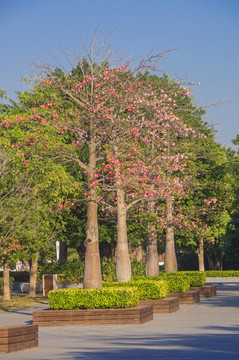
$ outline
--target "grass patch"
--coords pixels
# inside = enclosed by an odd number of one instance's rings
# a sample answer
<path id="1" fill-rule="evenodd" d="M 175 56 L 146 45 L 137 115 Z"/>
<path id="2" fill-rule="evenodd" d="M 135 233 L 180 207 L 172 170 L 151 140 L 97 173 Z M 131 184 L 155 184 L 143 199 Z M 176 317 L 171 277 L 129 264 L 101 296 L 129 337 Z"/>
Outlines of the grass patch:
<path id="1" fill-rule="evenodd" d="M 11 295 L 11 300 L 7 301 L 3 301 L 3 297 L 1 295 L 0 298 L 0 312 L 4 312 L 12 310 L 20 309 L 26 307 L 40 304 L 44 304 L 48 303 L 48 297 L 42 297 L 44 296 L 36 297 L 30 297 L 26 295 Z"/>

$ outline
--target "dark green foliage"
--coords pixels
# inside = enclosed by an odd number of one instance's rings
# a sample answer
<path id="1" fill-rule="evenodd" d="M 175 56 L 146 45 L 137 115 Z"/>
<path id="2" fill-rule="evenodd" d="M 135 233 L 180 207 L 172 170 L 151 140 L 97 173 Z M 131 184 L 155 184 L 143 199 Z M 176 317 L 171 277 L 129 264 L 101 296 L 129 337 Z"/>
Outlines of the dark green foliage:
<path id="1" fill-rule="evenodd" d="M 29 282 L 30 278 L 30 274 L 29 271 L 13 271 L 11 272 L 10 270 L 10 275 L 14 278 L 14 282 Z"/>
<path id="2" fill-rule="evenodd" d="M 84 309 L 95 309 L 118 308 L 127 308 L 132 307 L 137 305 L 139 301 L 139 295 L 137 289 L 133 288 L 101 288 L 99 289 L 63 289 L 50 291 L 48 295 L 49 305 L 52 310 L 61 310 Z"/>
<path id="3" fill-rule="evenodd" d="M 116 265 L 114 261 L 112 260 L 108 260 L 102 259 L 101 264 L 102 276 L 102 280 L 105 281 L 116 281 Z"/>
<path id="4" fill-rule="evenodd" d="M 84 262 L 78 261 L 72 261 L 74 262 L 64 263 L 59 262 L 57 263 L 50 263 L 46 265 L 39 265 L 38 270 L 38 281 L 41 282 L 42 280 L 42 276 L 45 274 L 57 274 L 58 276 L 58 282 L 75 283 L 79 283 L 83 281 L 84 271 Z"/>
<path id="5" fill-rule="evenodd" d="M 116 265 L 114 261 L 112 260 L 108 260 L 102 259 L 102 263 L 101 261 L 102 267 L 102 280 L 105 281 L 112 281 L 110 282 L 116 281 Z M 131 266 L 132 276 L 144 276 L 145 274 L 145 262 L 143 261 L 134 261 L 136 260 L 132 261 Z"/>
<path id="6" fill-rule="evenodd" d="M 45 274 L 58 274 L 58 281 L 60 282 L 75 283 L 79 283 L 83 281 L 84 271 L 84 261 L 71 261 L 73 262 L 61 263 L 62 262 L 55 263 L 51 263 L 44 265 L 38 265 L 38 282 L 42 282 L 42 276 Z M 111 260 L 101 259 L 102 279 L 104 281 L 116 281 L 116 265 L 114 261 L 115 260 Z M 131 265 L 132 265 L 132 272 L 133 276 L 140 276 L 145 274 L 145 263 L 143 262 L 133 261 Z M 14 280 L 17 281 L 28 281 L 28 279 L 24 280 Z"/>
<path id="7" fill-rule="evenodd" d="M 195 253 L 194 248 L 191 248 L 191 252 L 177 252 L 177 256 L 178 268 L 179 271 L 198 271 L 199 266 L 198 263 L 198 255 Z M 178 248 L 180 248 L 178 244 Z"/>
<path id="8" fill-rule="evenodd" d="M 140 300 L 152 299 L 161 299 L 167 296 L 168 290 L 167 282 L 163 280 L 148 281 L 146 280 L 136 280 L 138 281 L 124 282 L 113 282 L 103 283 L 103 288 L 106 287 L 112 287 L 116 288 L 127 287 L 136 287 L 139 293 L 139 296 Z"/>
<path id="9" fill-rule="evenodd" d="M 145 274 L 145 262 L 143 261 L 133 261 L 131 264 L 132 276 L 144 276 Z"/>
<path id="10" fill-rule="evenodd" d="M 214 270 L 210 271 L 205 271 L 206 278 L 207 277 L 239 277 L 239 270 L 233 270 L 217 271 Z"/>

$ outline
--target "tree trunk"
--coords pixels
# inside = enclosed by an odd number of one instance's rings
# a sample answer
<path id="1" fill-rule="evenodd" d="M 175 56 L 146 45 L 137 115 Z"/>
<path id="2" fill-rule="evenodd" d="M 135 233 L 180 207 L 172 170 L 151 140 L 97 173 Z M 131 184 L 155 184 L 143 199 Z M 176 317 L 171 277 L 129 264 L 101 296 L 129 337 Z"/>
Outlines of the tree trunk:
<path id="1" fill-rule="evenodd" d="M 213 259 L 211 255 L 212 254 L 210 254 L 206 252 L 206 255 L 208 263 L 209 270 L 214 270 L 214 264 Z"/>
<path id="2" fill-rule="evenodd" d="M 221 271 L 223 267 L 222 264 L 222 255 L 220 254 L 213 254 L 206 252 L 206 256 L 208 261 L 209 269 L 212 270 L 217 270 Z"/>
<path id="3" fill-rule="evenodd" d="M 85 243 L 80 243 L 76 248 L 76 250 L 79 256 L 80 260 L 83 260 L 81 261 L 85 260 L 86 248 L 84 244 Z"/>
<path id="4" fill-rule="evenodd" d="M 157 232 L 154 223 L 152 223 L 152 222 L 148 224 L 148 237 L 147 242 L 146 257 L 145 268 L 146 276 L 158 276 L 159 274 L 159 262 L 158 258 L 157 237 Z M 148 212 L 152 214 L 154 214 L 155 202 L 151 200 L 148 204 Z M 151 188 L 153 192 L 154 186 L 152 184 Z"/>
<path id="5" fill-rule="evenodd" d="M 141 244 L 139 244 L 136 249 L 136 261 L 142 261 L 143 259 L 143 250 Z"/>
<path id="6" fill-rule="evenodd" d="M 102 287 L 101 267 L 100 260 L 99 246 L 98 227 L 98 206 L 96 200 L 96 192 L 95 188 L 92 184 L 94 177 L 94 171 L 96 167 L 96 145 L 94 141 L 91 141 L 89 147 L 89 160 L 88 183 L 88 195 L 87 218 L 87 230 L 86 249 L 85 264 L 83 286 L 85 288 L 98 288 Z"/>
<path id="7" fill-rule="evenodd" d="M 158 276 L 159 274 L 159 263 L 158 258 L 157 239 L 157 235 L 155 227 L 151 222 L 149 225 L 149 233 L 147 245 L 146 261 L 145 266 L 146 276 Z"/>
<path id="8" fill-rule="evenodd" d="M 31 264 L 30 275 L 30 279 L 29 290 L 28 295 L 32 297 L 36 296 L 36 292 L 37 274 L 38 264 L 39 252 L 36 252 L 35 255 L 35 259 L 32 259 Z"/>
<path id="9" fill-rule="evenodd" d="M 112 240 L 110 243 L 106 241 L 102 241 L 99 243 L 100 255 L 101 259 L 103 258 L 108 260 L 114 258 L 115 256 L 116 246 L 116 242 Z"/>
<path id="10" fill-rule="evenodd" d="M 120 181 L 118 181 L 117 192 L 117 237 L 116 260 L 116 278 L 118 282 L 124 282 L 131 281 L 131 264 L 129 255 L 127 235 L 127 223 L 125 198 L 124 191 L 120 187 Z"/>
<path id="11" fill-rule="evenodd" d="M 9 266 L 9 262 L 7 261 L 4 266 L 3 275 L 3 301 L 11 300 L 10 283 Z"/>
<path id="12" fill-rule="evenodd" d="M 205 271 L 204 260 L 204 247 L 203 238 L 201 237 L 199 237 L 199 242 L 198 255 L 199 267 L 199 271 Z"/>
<path id="13" fill-rule="evenodd" d="M 222 259 L 223 261 L 223 256 L 221 253 L 217 258 L 216 266 L 219 271 L 222 271 L 223 269 L 223 264 Z"/>
<path id="14" fill-rule="evenodd" d="M 177 272 L 177 262 L 175 248 L 174 233 L 174 229 L 172 223 L 172 215 L 173 211 L 172 204 L 173 206 L 173 201 L 172 197 L 168 197 L 166 201 L 166 208 L 167 214 L 168 226 L 166 230 L 166 239 L 165 260 L 165 272 Z"/>

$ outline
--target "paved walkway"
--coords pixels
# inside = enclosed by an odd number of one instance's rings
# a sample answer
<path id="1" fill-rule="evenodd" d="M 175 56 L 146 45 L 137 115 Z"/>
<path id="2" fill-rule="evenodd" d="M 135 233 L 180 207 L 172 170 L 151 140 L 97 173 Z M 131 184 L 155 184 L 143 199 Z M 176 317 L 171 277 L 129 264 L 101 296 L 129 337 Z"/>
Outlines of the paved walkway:
<path id="1" fill-rule="evenodd" d="M 218 293 L 216 297 L 208 299 L 202 299 L 199 304 L 180 306 L 180 310 L 171 314 L 156 314 L 153 321 L 141 325 L 91 326 L 45 327 L 39 327 L 39 344 L 38 348 L 7 354 L 0 354 L 0 359 L 7 360 L 66 360 L 70 359 L 101 360 L 126 360 L 130 359 L 141 360 L 155 359 L 170 360 L 208 360 L 239 360 L 239 283 L 221 283 L 217 285 Z M 43 305 L 0 314 L 0 325 L 21 324 L 28 324 L 32 322 L 32 312 L 45 307 Z"/>

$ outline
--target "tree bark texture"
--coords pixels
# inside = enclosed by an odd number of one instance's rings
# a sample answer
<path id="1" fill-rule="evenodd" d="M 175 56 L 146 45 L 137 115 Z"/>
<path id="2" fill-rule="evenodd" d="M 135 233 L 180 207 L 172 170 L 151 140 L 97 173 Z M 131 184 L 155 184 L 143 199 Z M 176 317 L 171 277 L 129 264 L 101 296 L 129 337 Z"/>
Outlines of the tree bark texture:
<path id="1" fill-rule="evenodd" d="M 87 212 L 87 231 L 86 248 L 85 265 L 83 287 L 86 288 L 98 288 L 102 287 L 101 268 L 99 251 L 98 232 L 98 206 L 95 202 L 91 201 L 88 205 Z"/>
<path id="2" fill-rule="evenodd" d="M 159 263 L 158 258 L 157 239 L 157 233 L 155 227 L 151 222 L 148 227 L 148 232 L 149 232 L 147 244 L 146 261 L 145 265 L 146 276 L 158 276 L 159 274 Z"/>
<path id="3" fill-rule="evenodd" d="M 106 241 L 102 241 L 99 243 L 100 255 L 101 259 L 103 259 L 103 258 L 108 260 L 113 258 L 115 257 L 116 249 L 116 242 L 112 240 L 110 243 Z"/>
<path id="4" fill-rule="evenodd" d="M 168 226 L 166 230 L 166 239 L 165 260 L 165 272 L 177 272 L 177 262 L 175 249 L 174 230 L 172 223 L 172 215 L 173 211 L 172 207 L 173 205 L 173 201 L 172 197 L 168 197 L 166 201 L 167 213 Z"/>
<path id="5" fill-rule="evenodd" d="M 148 224 L 148 237 L 147 242 L 146 257 L 145 268 L 146 276 L 158 276 L 159 274 L 159 262 L 158 258 L 157 237 L 157 232 L 154 223 L 152 223 L 152 222 Z M 148 204 L 148 209 L 149 213 L 153 214 L 154 213 L 155 203 L 154 201 L 150 201 Z M 154 188 L 152 185 L 152 190 L 154 190 Z"/>
<path id="6" fill-rule="evenodd" d="M 142 244 L 139 244 L 136 249 L 136 261 L 142 261 L 143 259 L 143 249 L 141 245 Z"/>
<path id="7" fill-rule="evenodd" d="M 203 238 L 201 237 L 199 237 L 199 241 L 198 256 L 199 267 L 199 271 L 205 271 L 204 260 L 204 245 Z"/>
<path id="8" fill-rule="evenodd" d="M 222 255 L 220 254 L 213 254 L 206 252 L 206 256 L 208 261 L 209 269 L 212 270 L 217 270 L 221 271 L 223 269 L 222 262 Z"/>
<path id="9" fill-rule="evenodd" d="M 124 282 L 131 281 L 131 264 L 129 255 L 127 235 L 127 214 L 124 191 L 120 187 L 120 182 L 118 182 L 117 195 L 117 237 L 116 260 L 116 278 L 118 282 Z"/>
<path id="10" fill-rule="evenodd" d="M 32 297 L 36 296 L 36 290 L 37 276 L 38 262 L 39 254 L 37 251 L 35 254 L 35 259 L 32 259 L 30 273 L 30 279 L 29 290 L 28 295 Z"/>
<path id="11" fill-rule="evenodd" d="M 81 261 L 85 260 L 86 248 L 84 244 L 85 243 L 80 243 L 76 248 L 76 250 L 79 256 L 80 260 L 83 260 Z"/>
<path id="12" fill-rule="evenodd" d="M 88 195 L 87 218 L 87 229 L 86 248 L 85 265 L 83 285 L 84 288 L 98 288 L 102 287 L 101 267 L 100 258 L 99 247 L 98 224 L 98 205 L 96 201 L 96 188 L 92 185 L 93 179 L 94 171 L 96 167 L 96 145 L 94 141 L 91 141 L 89 147 L 89 160 L 88 183 Z"/>
<path id="13" fill-rule="evenodd" d="M 7 261 L 4 266 L 3 275 L 3 301 L 11 300 L 10 283 L 9 266 L 9 262 Z"/>

